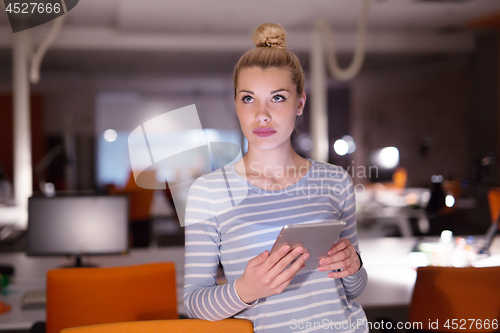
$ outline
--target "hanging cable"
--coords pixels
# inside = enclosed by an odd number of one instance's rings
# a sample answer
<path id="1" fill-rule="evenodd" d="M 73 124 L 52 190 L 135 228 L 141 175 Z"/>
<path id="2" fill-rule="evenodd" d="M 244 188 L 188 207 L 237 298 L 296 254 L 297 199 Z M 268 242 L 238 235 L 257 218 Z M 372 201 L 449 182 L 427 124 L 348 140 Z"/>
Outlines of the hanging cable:
<path id="1" fill-rule="evenodd" d="M 324 38 L 327 49 L 332 51 L 328 52 L 328 67 L 330 72 L 333 77 L 341 81 L 347 81 L 353 79 L 359 72 L 362 66 L 364 59 L 368 16 L 370 4 L 370 0 L 364 0 L 362 9 L 359 17 L 357 29 L 355 50 L 354 57 L 350 65 L 344 69 L 340 68 L 337 62 L 334 39 L 334 35 L 328 23 L 321 19 L 316 21 L 316 28 L 325 33 L 326 33 L 326 38 Z"/>
<path id="2" fill-rule="evenodd" d="M 34 84 L 38 83 L 40 79 L 40 69 L 41 63 L 45 54 L 52 44 L 62 27 L 64 20 L 65 15 L 61 15 L 55 19 L 49 32 L 39 46 L 34 54 L 32 54 L 30 72 L 30 83 Z"/>

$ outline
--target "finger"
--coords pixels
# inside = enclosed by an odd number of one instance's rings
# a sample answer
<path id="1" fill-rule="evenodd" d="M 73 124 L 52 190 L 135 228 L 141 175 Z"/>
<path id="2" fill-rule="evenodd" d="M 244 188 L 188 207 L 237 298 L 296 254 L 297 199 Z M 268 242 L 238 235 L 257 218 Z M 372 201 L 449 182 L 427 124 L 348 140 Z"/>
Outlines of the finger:
<path id="1" fill-rule="evenodd" d="M 357 251 L 355 251 L 354 247 L 348 247 L 334 254 L 320 260 L 320 265 L 323 262 L 327 263 L 331 262 L 330 263 L 341 261 L 353 256 L 353 255 Z"/>
<path id="2" fill-rule="evenodd" d="M 337 262 L 330 264 L 326 265 L 322 265 L 319 267 L 318 268 L 319 271 L 329 271 L 341 269 L 345 269 L 344 270 L 353 265 L 352 264 L 346 260 L 343 261 Z"/>
<path id="3" fill-rule="evenodd" d="M 290 252 L 290 246 L 288 245 L 284 245 L 277 250 L 270 254 L 266 260 L 262 263 L 262 267 L 266 272 L 270 270 L 284 257 Z"/>
<path id="4" fill-rule="evenodd" d="M 269 251 L 266 250 L 248 261 L 248 267 L 253 267 L 262 264 L 269 256 Z"/>
<path id="5" fill-rule="evenodd" d="M 338 251 L 338 249 L 341 249 L 345 247 L 345 240 L 348 240 L 344 238 L 339 238 L 332 246 L 329 251 L 328 253 L 332 252 L 333 255 L 333 253 Z"/>
<path id="6" fill-rule="evenodd" d="M 289 276 L 289 278 L 283 281 L 283 282 L 277 287 L 281 289 L 281 291 L 285 290 L 286 288 L 290 283 L 293 279 L 295 277 L 296 273 L 294 274 Z M 306 266 L 304 265 L 306 264 L 302 264 L 301 268 L 300 266 L 299 269 L 299 270 Z M 284 275 L 283 277 L 285 277 Z"/>
<path id="7" fill-rule="evenodd" d="M 332 247 L 328 252 L 328 255 L 333 255 L 333 254 L 342 250 L 348 247 L 351 243 L 348 239 L 344 238 L 340 238 Z"/>
<path id="8" fill-rule="evenodd" d="M 288 281 L 288 282 L 293 279 L 293 278 L 305 265 L 304 266 L 305 261 L 310 257 L 309 253 L 304 253 L 288 268 L 283 271 L 276 277 L 275 282 L 279 285 L 280 285 Z"/>
<path id="9" fill-rule="evenodd" d="M 285 256 L 276 263 L 274 267 L 270 270 L 271 276 L 274 278 L 280 274 L 293 260 L 304 253 L 306 251 L 301 247 L 299 246 L 291 251 Z"/>
<path id="10" fill-rule="evenodd" d="M 340 269 L 344 270 L 348 270 L 352 271 L 352 274 L 356 273 L 359 269 L 361 265 L 357 256 L 353 256 L 343 261 L 332 263 L 334 264 L 323 265 L 319 267 L 318 268 L 319 271 L 331 271 Z"/>
<path id="11" fill-rule="evenodd" d="M 310 254 L 306 252 L 305 252 L 291 265 L 287 270 L 291 271 L 289 272 L 294 274 L 292 276 L 292 277 L 296 275 L 296 273 L 302 269 L 305 265 L 305 263 L 310 256 Z"/>
<path id="12" fill-rule="evenodd" d="M 331 272 L 327 274 L 328 277 L 333 278 L 343 278 L 352 275 L 356 273 L 354 269 L 350 267 L 351 268 L 338 272 Z"/>
<path id="13" fill-rule="evenodd" d="M 358 266 L 359 268 L 358 257 L 355 255 L 351 255 L 351 256 L 339 261 L 335 261 L 330 257 L 324 258 L 320 260 L 320 267 L 318 267 L 318 270 L 322 271 L 326 271 L 340 269 L 344 269 L 351 266 Z"/>
<path id="14" fill-rule="evenodd" d="M 271 272 L 273 276 L 277 276 L 279 274 L 291 263 L 298 257 L 304 253 L 305 252 L 303 248 L 299 246 L 299 247 L 292 249 L 288 254 L 281 258 L 271 270 Z"/>
<path id="15" fill-rule="evenodd" d="M 284 281 L 280 284 L 276 283 L 276 279 L 275 281 L 276 285 L 275 290 L 279 291 L 277 292 L 279 293 L 283 292 L 293 279 L 294 277 L 293 275 L 286 280 Z M 304 264 L 303 266 L 305 266 Z"/>

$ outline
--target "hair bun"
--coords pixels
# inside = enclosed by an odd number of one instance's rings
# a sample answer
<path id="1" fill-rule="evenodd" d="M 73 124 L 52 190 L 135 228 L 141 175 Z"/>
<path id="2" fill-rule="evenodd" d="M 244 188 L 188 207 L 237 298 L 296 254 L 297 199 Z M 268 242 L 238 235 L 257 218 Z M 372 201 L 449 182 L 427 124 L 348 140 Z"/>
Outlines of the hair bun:
<path id="1" fill-rule="evenodd" d="M 285 29 L 279 24 L 275 23 L 265 23 L 257 27 L 253 33 L 252 38 L 253 42 L 255 43 L 256 47 L 267 47 L 286 48 L 286 43 L 285 39 L 286 33 Z"/>

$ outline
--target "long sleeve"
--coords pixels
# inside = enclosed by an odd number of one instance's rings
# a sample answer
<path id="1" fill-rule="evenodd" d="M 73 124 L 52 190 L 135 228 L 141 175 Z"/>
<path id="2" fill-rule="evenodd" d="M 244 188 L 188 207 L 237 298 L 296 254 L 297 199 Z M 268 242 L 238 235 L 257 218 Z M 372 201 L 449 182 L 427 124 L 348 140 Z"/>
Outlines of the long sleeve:
<path id="1" fill-rule="evenodd" d="M 343 231 L 340 237 L 349 239 L 359 253 L 359 247 L 357 233 L 355 209 L 355 196 L 353 182 L 349 173 L 345 172 L 342 183 L 343 184 L 341 197 L 343 198 L 340 207 L 343 207 L 340 216 L 340 220 L 346 221 L 346 227 Z M 341 279 L 347 298 L 353 299 L 360 295 L 366 287 L 367 281 L 367 273 L 364 267 L 362 267 L 357 273 Z"/>
<path id="2" fill-rule="evenodd" d="M 342 236 L 348 238 L 357 249 L 356 221 L 354 214 L 354 201 L 352 181 L 340 167 L 323 162 L 311 160 L 312 165 L 307 174 L 298 182 L 280 191 L 270 191 L 254 186 L 236 172 L 233 164 L 205 175 L 195 182 L 189 190 L 185 217 L 186 227 L 184 304 L 189 317 L 214 321 L 231 317 L 252 320 L 255 332 L 289 332 L 293 322 L 302 323 L 315 321 L 333 323 L 355 322 L 367 319 L 359 303 L 350 300 L 363 291 L 366 281 L 366 273 L 364 269 L 352 276 L 342 279 L 333 279 L 326 276 L 325 272 L 314 270 L 297 274 L 283 292 L 256 300 L 253 304 L 245 304 L 238 296 L 235 289 L 235 281 L 242 275 L 249 260 L 272 247 L 283 225 L 325 220 L 340 217 L 348 224 Z M 216 277 L 219 260 L 222 264 L 228 284 L 217 285 Z M 354 329 L 355 333 L 362 333 L 365 329 Z"/>
<path id="3" fill-rule="evenodd" d="M 217 223 L 217 215 L 211 204 L 210 192 L 203 178 L 199 178 L 191 187 L 189 191 L 186 205 L 185 248 L 185 263 L 184 294 L 183 301 L 189 317 L 214 321 L 231 317 L 251 305 L 244 303 L 236 293 L 235 284 L 236 280 L 222 285 L 217 285 L 216 277 L 220 254 L 220 234 Z"/>

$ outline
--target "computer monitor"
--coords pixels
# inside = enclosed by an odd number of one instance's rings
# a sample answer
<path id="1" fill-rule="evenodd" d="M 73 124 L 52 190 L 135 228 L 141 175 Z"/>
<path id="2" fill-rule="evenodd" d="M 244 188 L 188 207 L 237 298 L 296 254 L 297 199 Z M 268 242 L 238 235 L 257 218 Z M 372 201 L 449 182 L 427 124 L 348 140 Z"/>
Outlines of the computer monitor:
<path id="1" fill-rule="evenodd" d="M 124 196 L 111 196 L 81 195 L 76 196 L 40 197 L 29 197 L 28 213 L 27 244 L 27 256 L 76 256 L 75 266 L 89 266 L 82 264 L 81 257 L 91 255 L 100 255 L 121 254 L 128 251 L 128 198 Z"/>

